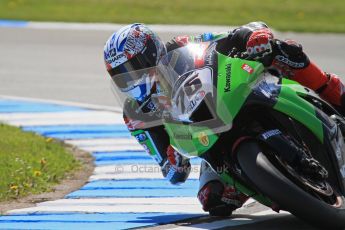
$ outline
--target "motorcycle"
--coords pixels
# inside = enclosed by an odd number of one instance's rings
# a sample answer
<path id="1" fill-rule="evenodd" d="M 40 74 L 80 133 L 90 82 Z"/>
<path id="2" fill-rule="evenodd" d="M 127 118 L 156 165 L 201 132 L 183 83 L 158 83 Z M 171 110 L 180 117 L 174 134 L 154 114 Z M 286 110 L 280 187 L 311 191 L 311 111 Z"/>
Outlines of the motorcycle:
<path id="1" fill-rule="evenodd" d="M 335 109 L 311 90 L 291 80 L 282 77 L 278 78 L 267 72 L 260 62 L 230 57 L 217 52 L 217 42 L 190 44 L 167 53 L 156 67 L 127 73 L 113 80 L 121 84 L 130 80 L 137 85 L 141 75 L 146 74 L 156 83 L 156 92 L 152 97 L 154 111 L 162 118 L 148 123 L 153 126 L 163 124 L 170 138 L 171 145 L 179 152 L 189 157 L 203 157 L 226 183 L 234 186 L 241 192 L 276 211 L 285 210 L 315 226 L 339 229 L 345 228 L 345 176 L 344 119 Z M 143 82 L 143 86 L 149 83 Z M 300 165 L 300 161 L 306 164 Z"/>

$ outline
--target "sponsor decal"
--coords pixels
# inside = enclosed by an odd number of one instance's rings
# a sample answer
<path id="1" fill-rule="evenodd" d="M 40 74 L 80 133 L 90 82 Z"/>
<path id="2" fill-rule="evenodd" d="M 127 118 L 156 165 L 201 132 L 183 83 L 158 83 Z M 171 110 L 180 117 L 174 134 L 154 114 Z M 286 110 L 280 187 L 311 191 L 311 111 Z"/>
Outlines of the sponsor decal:
<path id="1" fill-rule="evenodd" d="M 162 113 L 163 111 L 157 107 L 151 99 L 153 98 L 149 98 L 148 100 L 144 101 L 144 103 L 139 106 L 135 111 L 137 114 L 141 114 L 142 113 L 149 116 L 155 116 L 159 118 L 161 118 Z"/>
<path id="2" fill-rule="evenodd" d="M 232 205 L 236 207 L 240 207 L 242 206 L 242 202 L 240 200 L 236 200 L 233 198 L 222 197 L 221 200 L 222 201 L 227 204 L 230 205 Z"/>
<path id="3" fill-rule="evenodd" d="M 278 70 L 279 75 L 286 77 L 288 77 L 290 78 L 294 76 L 295 75 L 293 70 L 286 64 L 278 61 L 278 60 L 275 59 L 272 64 L 272 69 L 276 70 L 277 72 Z"/>
<path id="4" fill-rule="evenodd" d="M 243 64 L 241 68 L 245 71 L 249 73 L 250 74 L 252 74 L 254 70 L 252 67 L 247 64 Z"/>
<path id="5" fill-rule="evenodd" d="M 120 54 L 115 56 L 112 54 L 116 54 L 112 52 L 112 51 L 116 52 L 113 50 L 112 49 L 110 53 L 109 51 L 109 56 L 106 60 L 107 62 L 111 64 L 113 63 L 120 62 L 121 59 L 125 59 L 122 62 L 126 61 L 127 59 L 124 53 L 120 53 Z"/>
<path id="6" fill-rule="evenodd" d="M 136 141 L 142 142 L 146 140 L 147 138 L 148 137 L 144 134 L 142 133 L 137 135 L 134 137 L 138 140 Z"/>
<path id="7" fill-rule="evenodd" d="M 190 103 L 188 107 L 187 108 L 186 112 L 188 113 L 194 110 L 195 108 L 205 96 L 206 92 L 205 94 L 205 91 L 201 90 L 202 91 L 199 91 Z"/>
<path id="8" fill-rule="evenodd" d="M 128 35 L 124 50 L 125 50 L 125 54 L 130 57 L 140 52 L 144 49 L 145 45 L 150 37 L 142 31 L 138 28 L 140 27 L 136 27 L 131 30 Z"/>
<path id="9" fill-rule="evenodd" d="M 174 138 L 179 139 L 192 139 L 192 136 L 188 134 L 182 134 L 174 133 L 173 136 L 174 134 Z"/>
<path id="10" fill-rule="evenodd" d="M 341 160 L 342 158 L 341 150 L 338 148 L 337 147 L 336 154 L 337 159 Z"/>
<path id="11" fill-rule="evenodd" d="M 278 55 L 274 58 L 277 60 L 284 63 L 293 68 L 302 68 L 304 67 L 304 63 L 300 63 L 294 62 L 285 57 L 281 55 Z"/>
<path id="12" fill-rule="evenodd" d="M 231 77 L 231 64 L 227 64 L 226 67 L 226 77 L 225 75 L 226 80 L 224 90 L 225 94 L 227 92 L 230 92 L 231 80 L 230 81 Z"/>
<path id="13" fill-rule="evenodd" d="M 152 153 L 149 147 L 145 144 L 141 144 L 146 152 L 150 155 L 152 155 Z"/>
<path id="14" fill-rule="evenodd" d="M 271 98 L 272 96 L 271 92 L 268 90 L 261 88 L 260 92 L 267 98 Z"/>
<path id="15" fill-rule="evenodd" d="M 158 108 L 152 101 L 150 104 L 149 103 L 147 107 L 149 110 L 148 115 L 150 116 L 154 116 L 158 118 L 161 118 L 163 113 L 163 110 Z"/>
<path id="16" fill-rule="evenodd" d="M 209 140 L 208 135 L 204 132 L 200 132 L 198 135 L 198 139 L 201 144 L 206 147 L 209 145 Z"/>
<path id="17" fill-rule="evenodd" d="M 276 129 L 272 130 L 270 130 L 262 134 L 262 137 L 266 140 L 271 137 L 276 135 L 280 135 L 281 134 L 280 130 Z"/>
<path id="18" fill-rule="evenodd" d="M 157 108 L 154 103 L 150 100 L 146 107 L 151 111 L 155 111 L 153 112 L 157 111 Z"/>

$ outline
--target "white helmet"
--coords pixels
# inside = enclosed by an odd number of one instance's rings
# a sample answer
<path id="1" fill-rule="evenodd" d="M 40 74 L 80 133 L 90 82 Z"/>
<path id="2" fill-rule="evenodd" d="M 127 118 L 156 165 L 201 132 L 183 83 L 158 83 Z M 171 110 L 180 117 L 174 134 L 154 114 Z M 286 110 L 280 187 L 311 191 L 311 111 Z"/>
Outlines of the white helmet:
<path id="1" fill-rule="evenodd" d="M 163 55 L 166 54 L 166 47 L 160 38 L 144 24 L 135 23 L 122 28 L 110 36 L 104 47 L 104 59 L 107 70 L 116 86 L 130 97 L 142 103 L 153 92 L 155 81 L 150 76 L 150 72 L 141 72 L 137 70 L 145 69 L 156 66 Z"/>

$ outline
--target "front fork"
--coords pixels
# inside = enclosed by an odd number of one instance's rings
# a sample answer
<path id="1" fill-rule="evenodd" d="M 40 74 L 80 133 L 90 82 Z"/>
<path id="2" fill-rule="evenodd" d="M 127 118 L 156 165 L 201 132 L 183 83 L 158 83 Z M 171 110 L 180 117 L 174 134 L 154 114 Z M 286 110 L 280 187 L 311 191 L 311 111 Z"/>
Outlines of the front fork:
<path id="1" fill-rule="evenodd" d="M 262 194 L 255 189 L 255 187 L 250 185 L 251 183 L 243 176 L 241 171 L 239 167 L 237 166 L 236 161 L 234 154 L 232 154 L 224 159 L 225 165 L 225 170 L 217 171 L 223 183 L 228 184 L 226 185 L 232 186 L 238 191 L 254 199 L 260 203 L 268 207 L 271 207 L 273 210 L 278 212 L 279 210 L 276 209 L 276 204 L 267 197 Z M 231 152 L 234 153 L 236 152 L 236 147 L 243 142 L 249 139 L 253 138 L 245 136 L 237 139 L 233 145 Z"/>

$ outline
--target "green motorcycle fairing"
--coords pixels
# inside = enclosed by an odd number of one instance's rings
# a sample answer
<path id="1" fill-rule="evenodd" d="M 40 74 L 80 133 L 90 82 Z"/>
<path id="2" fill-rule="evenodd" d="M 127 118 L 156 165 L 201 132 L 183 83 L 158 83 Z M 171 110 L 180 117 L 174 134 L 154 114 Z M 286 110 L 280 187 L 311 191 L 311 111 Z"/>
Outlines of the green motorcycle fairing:
<path id="1" fill-rule="evenodd" d="M 272 84 L 276 87 L 263 89 L 262 85 L 268 84 L 265 79 L 264 68 L 262 64 L 258 62 L 229 57 L 216 52 L 217 59 L 213 63 L 214 75 L 214 98 L 213 103 L 216 105 L 208 109 L 214 110 L 215 118 L 208 121 L 187 123 L 166 121 L 164 125 L 170 137 L 170 142 L 174 148 L 178 149 L 182 153 L 192 156 L 200 156 L 214 145 L 218 139 L 219 135 L 223 132 L 229 131 L 235 118 L 248 101 L 248 97 L 262 93 L 266 98 L 266 105 L 291 117 L 303 124 L 315 134 L 319 141 L 323 142 L 323 121 L 319 118 L 315 107 L 310 103 L 302 98 L 309 93 L 307 89 L 296 82 L 284 78 L 280 84 Z M 225 127 L 222 130 L 221 126 Z"/>

